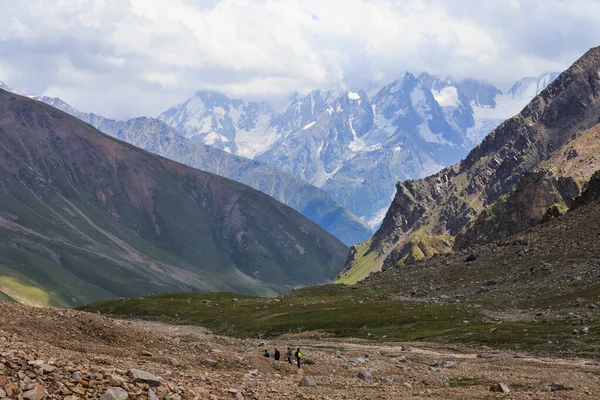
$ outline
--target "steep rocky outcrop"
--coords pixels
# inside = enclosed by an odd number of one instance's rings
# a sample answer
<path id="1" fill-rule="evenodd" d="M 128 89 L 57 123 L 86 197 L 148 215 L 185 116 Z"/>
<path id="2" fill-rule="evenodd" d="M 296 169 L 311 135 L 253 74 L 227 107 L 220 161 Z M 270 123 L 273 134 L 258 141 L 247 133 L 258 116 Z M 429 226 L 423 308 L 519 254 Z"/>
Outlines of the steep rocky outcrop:
<path id="1" fill-rule="evenodd" d="M 574 199 L 570 210 L 574 210 L 600 199 L 600 170 L 594 174 L 590 180 L 586 189 L 582 193 L 582 194 Z"/>
<path id="2" fill-rule="evenodd" d="M 162 158 L 103 134 L 89 125 L 46 104 L 0 90 L 0 289 L 6 297 L 33 304 L 72 306 L 106 298 L 136 296 L 154 292 L 179 291 L 237 291 L 249 293 L 279 293 L 293 286 L 324 282 L 332 278 L 342 265 L 347 253 L 347 247 L 295 211 L 266 195 L 239 183 Z"/>
<path id="3" fill-rule="evenodd" d="M 369 255 L 374 260 L 368 269 L 364 268 L 363 276 L 388 264 L 410 257 L 407 253 L 402 254 L 402 249 L 412 248 L 411 244 L 418 244 L 428 237 L 454 237 L 472 221 L 481 211 L 512 191 L 523 176 L 564 146 L 598 124 L 600 120 L 600 47 L 590 50 L 557 78 L 525 107 L 519 114 L 503 123 L 489 134 L 480 145 L 473 149 L 461 163 L 422 180 L 400 182 L 397 186 L 397 193 L 380 228 L 369 243 L 363 244 L 369 248 L 361 254 Z M 344 269 L 349 273 L 353 264 Z M 360 263 L 360 256 L 352 263 Z M 449 251 L 451 246 L 443 250 Z"/>
<path id="4" fill-rule="evenodd" d="M 462 249 L 477 244 L 482 244 L 521 232 L 541 222 L 545 216 L 560 215 L 567 210 L 573 198 L 580 194 L 580 185 L 571 177 L 558 177 L 550 170 L 543 169 L 527 173 L 517 184 L 513 191 L 502 197 L 492 205 L 485 208 L 467 228 L 456 236 L 454 249 Z"/>
<path id="5" fill-rule="evenodd" d="M 600 169 L 600 126 L 596 126 L 553 153 L 550 157 L 533 170 L 522 177 L 513 190 L 493 204 L 485 208 L 462 232 L 457 235 L 454 247 L 460 249 L 476 244 L 482 244 L 523 231 L 544 221 L 562 214 L 572 207 L 573 199 L 581 194 L 582 190 L 586 188 L 593 173 Z"/>

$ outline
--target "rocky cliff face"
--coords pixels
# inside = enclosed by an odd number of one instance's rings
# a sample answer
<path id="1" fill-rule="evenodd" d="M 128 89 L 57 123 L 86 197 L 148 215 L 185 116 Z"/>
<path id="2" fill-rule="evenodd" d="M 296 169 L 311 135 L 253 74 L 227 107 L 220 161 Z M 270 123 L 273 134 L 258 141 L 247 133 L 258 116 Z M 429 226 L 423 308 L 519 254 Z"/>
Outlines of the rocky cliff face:
<path id="1" fill-rule="evenodd" d="M 462 249 L 477 244 L 483 244 L 521 232 L 541 222 L 545 216 L 560 215 L 567 210 L 573 198 L 580 194 L 580 186 L 572 177 L 556 177 L 553 170 L 539 169 L 523 175 L 513 190 L 490 206 L 482 210 L 475 220 L 456 236 L 454 249 Z"/>
<path id="2" fill-rule="evenodd" d="M 571 210 L 574 210 L 584 206 L 592 203 L 600 198 L 600 170 L 598 170 L 592 177 L 588 183 L 587 187 L 579 196 L 574 199 L 572 203 Z"/>
<path id="3" fill-rule="evenodd" d="M 482 244 L 523 231 L 544 221 L 562 214 L 572 206 L 574 198 L 580 195 L 595 171 L 600 170 L 600 126 L 595 126 L 550 155 L 550 157 L 533 170 L 523 175 L 513 190 L 493 204 L 487 207 L 456 237 L 455 248 L 460 249 L 476 244 Z"/>
<path id="4" fill-rule="evenodd" d="M 374 261 L 370 263 L 370 270 L 376 270 L 409 257 L 407 250 L 421 243 L 428 237 L 454 237 L 463 229 L 486 207 L 490 206 L 513 190 L 524 175 L 538 166 L 553 153 L 598 124 L 600 120 L 600 48 L 593 48 L 557 78 L 525 107 L 521 113 L 503 123 L 488 135 L 479 146 L 475 147 L 461 163 L 422 180 L 401 182 L 397 186 L 397 193 L 380 228 L 371 241 L 362 245 L 369 248 L 362 254 L 371 254 Z M 567 182 L 565 192 L 573 189 Z M 359 256 L 352 264 L 360 263 Z M 345 271 L 353 269 L 351 264 Z"/>

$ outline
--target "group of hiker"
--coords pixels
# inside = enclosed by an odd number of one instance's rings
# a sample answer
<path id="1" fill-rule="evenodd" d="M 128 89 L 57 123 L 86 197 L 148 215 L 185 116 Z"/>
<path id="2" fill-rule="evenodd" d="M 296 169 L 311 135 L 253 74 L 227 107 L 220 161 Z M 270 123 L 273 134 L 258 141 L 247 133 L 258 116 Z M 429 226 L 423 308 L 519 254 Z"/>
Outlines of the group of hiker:
<path id="1" fill-rule="evenodd" d="M 291 364 L 294 362 L 292 360 L 294 356 L 299 369 L 301 365 L 302 354 L 299 347 L 294 353 L 290 347 L 288 347 L 286 354 L 286 361 Z M 281 357 L 281 354 L 278 348 L 275 348 L 273 355 L 274 361 L 279 361 Z M 268 350 L 264 349 L 263 357 L 270 358 L 271 356 Z"/>

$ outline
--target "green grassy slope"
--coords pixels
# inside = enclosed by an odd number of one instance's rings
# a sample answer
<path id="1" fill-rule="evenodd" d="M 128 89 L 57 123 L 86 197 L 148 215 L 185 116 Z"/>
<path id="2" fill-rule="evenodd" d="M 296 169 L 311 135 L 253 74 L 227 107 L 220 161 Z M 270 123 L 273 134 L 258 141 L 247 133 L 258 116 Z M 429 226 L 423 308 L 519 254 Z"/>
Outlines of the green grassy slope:
<path id="1" fill-rule="evenodd" d="M 84 310 L 109 314 L 121 317 L 131 317 L 185 324 L 196 324 L 210 328 L 216 333 L 241 337 L 259 338 L 306 332 L 320 333 L 340 338 L 357 338 L 379 341 L 428 341 L 446 344 L 483 345 L 498 348 L 558 354 L 591 354 L 600 343 L 597 335 L 572 336 L 573 324 L 556 318 L 544 323 L 540 321 L 522 320 L 498 322 L 491 318 L 482 310 L 471 306 L 457 306 L 451 303 L 434 303 L 399 300 L 368 288 L 355 290 L 338 285 L 332 285 L 305 289 L 277 298 L 245 297 L 231 293 L 175 294 L 156 295 L 135 299 L 105 301 L 85 306 Z"/>
<path id="2" fill-rule="evenodd" d="M 0 91 L 0 282 L 2 291 L 13 298 L 26 303 L 59 306 L 75 306 L 106 298 L 135 296 L 170 291 L 234 291 L 259 295 L 275 295 L 296 286 L 325 282 L 333 278 L 343 263 L 348 250 L 342 243 L 292 209 L 253 189 L 221 177 L 195 170 L 151 154 L 104 135 L 88 125 L 44 104 Z"/>

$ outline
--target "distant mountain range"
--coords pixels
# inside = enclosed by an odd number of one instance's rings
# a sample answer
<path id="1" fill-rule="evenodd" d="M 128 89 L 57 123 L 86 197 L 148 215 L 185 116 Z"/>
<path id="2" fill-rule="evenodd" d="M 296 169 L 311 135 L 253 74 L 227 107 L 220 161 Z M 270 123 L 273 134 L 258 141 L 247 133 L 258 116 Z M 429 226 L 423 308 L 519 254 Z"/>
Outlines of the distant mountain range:
<path id="1" fill-rule="evenodd" d="M 0 297 L 37 305 L 74 306 L 112 297 L 128 297 L 155 292 L 192 291 L 231 291 L 256 294 L 274 294 L 298 286 L 327 282 L 333 278 L 347 257 L 347 246 L 291 208 L 252 188 L 222 177 L 186 166 L 148 152 L 104 134 L 91 126 L 51 106 L 0 89 Z"/>
<path id="2" fill-rule="evenodd" d="M 528 100 L 532 94 L 538 94 L 518 114 L 502 123 L 495 129 L 459 163 L 423 179 L 405 181 L 397 183 L 397 192 L 381 226 L 371 240 L 352 248 L 347 266 L 338 278 L 342 282 L 354 282 L 363 278 L 371 272 L 396 266 L 454 250 L 462 250 L 476 244 L 483 244 L 521 232 L 548 219 L 559 216 L 571 207 L 574 200 L 585 188 L 594 172 L 600 168 L 600 46 L 589 51 L 558 77 L 548 73 L 536 79 L 526 78 L 516 83 L 507 94 L 490 93 L 489 98 L 473 97 L 469 99 L 475 118 L 466 133 L 478 126 L 478 112 L 480 124 L 503 105 Z M 445 85 L 441 92 L 452 86 Z"/>
<path id="3" fill-rule="evenodd" d="M 186 101 L 161 114 L 158 119 L 173 128 L 177 133 L 169 130 L 157 120 L 138 118 L 128 121 L 117 121 L 76 110 L 60 99 L 41 96 L 32 97 L 73 115 L 107 133 L 147 150 L 194 167 L 230 178 L 260 190 L 289 205 L 349 245 L 366 240 L 383 219 L 393 196 L 395 182 L 424 177 L 460 160 L 492 130 L 504 120 L 516 114 L 558 74 L 548 73 L 519 80 L 505 93 L 488 83 L 472 80 L 459 81 L 422 74 L 417 77 L 407 72 L 403 77 L 387 85 L 370 84 L 352 91 L 338 92 L 316 90 L 305 96 L 295 96 L 283 110 L 278 110 L 270 103 L 231 99 L 220 93 L 200 91 Z"/>
<path id="4" fill-rule="evenodd" d="M 552 73 L 521 79 L 505 93 L 490 84 L 473 80 L 456 81 L 423 74 L 417 77 L 409 73 L 387 85 L 371 84 L 353 91 L 337 92 L 315 90 L 307 95 L 294 97 L 283 111 L 277 111 L 270 103 L 231 99 L 220 93 L 200 91 L 183 103 L 171 108 L 157 117 L 188 138 L 236 154 L 277 166 L 324 190 L 374 228 L 382 221 L 393 195 L 395 182 L 423 177 L 459 161 L 494 128 L 504 120 L 516 114 L 558 74 Z"/>
<path id="5" fill-rule="evenodd" d="M 245 184 L 258 190 L 293 208 L 348 245 L 359 243 L 369 238 L 373 232 L 364 222 L 324 191 L 272 165 L 232 154 L 216 148 L 187 139 L 160 121 L 152 118 L 142 117 L 124 121 L 110 119 L 91 113 L 81 112 L 60 99 L 46 96 L 29 95 L 30 98 L 43 102 L 74 116 L 107 134 L 151 152 L 204 171 L 211 172 Z M 0 81 L 0 87 L 10 92 L 20 93 Z"/>

